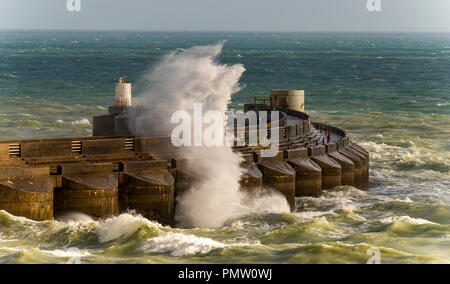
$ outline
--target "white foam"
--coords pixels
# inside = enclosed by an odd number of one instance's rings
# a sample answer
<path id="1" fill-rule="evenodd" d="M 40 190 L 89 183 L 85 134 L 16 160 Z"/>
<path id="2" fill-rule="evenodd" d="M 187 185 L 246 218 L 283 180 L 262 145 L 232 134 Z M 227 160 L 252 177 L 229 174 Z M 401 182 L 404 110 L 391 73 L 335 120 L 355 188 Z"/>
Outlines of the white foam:
<path id="1" fill-rule="evenodd" d="M 298 212 L 294 213 L 295 216 L 303 219 L 312 220 L 316 219 L 325 215 L 333 214 L 333 211 L 329 210 L 331 211 L 312 211 Z"/>
<path id="2" fill-rule="evenodd" d="M 94 219 L 86 214 L 74 212 L 75 213 L 69 213 L 64 215 L 57 218 L 57 221 L 69 224 L 80 223 L 84 224 L 94 222 Z"/>
<path id="3" fill-rule="evenodd" d="M 192 235 L 187 235 L 179 233 L 168 233 L 161 236 L 154 238 L 148 240 L 147 244 L 144 245 L 143 249 L 145 252 L 162 253 L 168 253 L 172 256 L 178 257 L 183 256 L 199 254 L 205 254 L 217 249 L 226 247 L 228 245 L 212 240 L 213 239 L 199 237 Z"/>
<path id="4" fill-rule="evenodd" d="M 107 219 L 99 224 L 98 230 L 99 239 L 101 243 L 109 242 L 115 240 L 132 235 L 136 232 L 141 228 L 146 225 L 158 228 L 157 224 L 146 219 L 141 216 L 137 216 L 130 214 L 123 214 L 119 216 Z"/>
<path id="5" fill-rule="evenodd" d="M 58 250 L 60 249 L 52 250 L 42 250 L 42 252 L 50 254 L 56 257 L 63 258 L 75 258 L 91 256 L 91 255 L 89 252 L 76 249 L 77 248 L 70 248 L 66 250 Z"/>
<path id="6" fill-rule="evenodd" d="M 409 197 L 405 197 L 405 199 L 395 199 L 395 201 L 405 203 L 413 203 L 413 202 Z"/>
<path id="7" fill-rule="evenodd" d="M 381 223 L 388 224 L 392 224 L 396 222 L 406 222 L 415 225 L 432 224 L 436 224 L 436 223 L 423 219 L 419 218 L 415 218 L 408 216 L 390 216 L 392 217 L 387 217 L 380 220 Z"/>
<path id="8" fill-rule="evenodd" d="M 73 121 L 72 124 L 75 125 L 81 125 L 90 126 L 91 124 L 89 120 L 85 118 L 82 118 L 84 119 Z"/>
<path id="9" fill-rule="evenodd" d="M 251 201 L 247 206 L 246 210 L 250 213 L 257 214 L 267 214 L 272 213 L 276 214 L 289 213 L 290 211 L 290 207 L 285 197 L 277 192 L 271 191 Z"/>

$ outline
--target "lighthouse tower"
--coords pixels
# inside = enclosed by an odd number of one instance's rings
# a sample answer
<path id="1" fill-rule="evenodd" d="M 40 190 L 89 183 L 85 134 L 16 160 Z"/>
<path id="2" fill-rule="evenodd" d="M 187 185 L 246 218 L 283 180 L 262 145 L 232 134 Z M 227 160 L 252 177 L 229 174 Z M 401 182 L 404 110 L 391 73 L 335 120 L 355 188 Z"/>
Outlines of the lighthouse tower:
<path id="1" fill-rule="evenodd" d="M 93 119 L 93 136 L 112 136 L 135 135 L 143 128 L 138 125 L 138 118 L 144 114 L 149 112 L 148 108 L 144 106 L 132 106 L 132 83 L 125 83 L 125 75 L 119 79 L 119 81 L 115 87 L 115 96 L 114 105 L 108 108 L 108 113 L 96 116 Z M 148 120 L 144 122 L 148 124 Z"/>
<path id="2" fill-rule="evenodd" d="M 125 76 L 124 76 L 119 79 L 119 83 L 116 84 L 115 101 L 115 106 L 118 107 L 129 107 L 132 105 L 131 100 L 131 96 L 132 96 L 131 92 L 132 86 L 130 83 L 125 83 Z"/>

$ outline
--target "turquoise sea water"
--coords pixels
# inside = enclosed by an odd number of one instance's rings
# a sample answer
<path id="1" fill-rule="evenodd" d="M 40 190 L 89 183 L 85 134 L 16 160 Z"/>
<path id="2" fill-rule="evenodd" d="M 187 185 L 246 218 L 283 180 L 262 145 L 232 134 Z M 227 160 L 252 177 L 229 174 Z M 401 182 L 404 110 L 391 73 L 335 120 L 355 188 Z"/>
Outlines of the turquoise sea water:
<path id="1" fill-rule="evenodd" d="M 135 262 L 140 263 L 243 263 L 365 263 L 369 259 L 367 249 L 379 248 L 383 263 L 450 263 L 450 178 L 449 171 L 450 149 L 450 34 L 346 34 L 268 33 L 212 33 L 0 32 L 0 140 L 91 135 L 91 116 L 104 112 L 113 101 L 115 81 L 123 74 L 128 74 L 128 81 L 135 82 L 167 53 L 177 49 L 226 41 L 219 62 L 229 64 L 242 63 L 247 70 L 241 79 L 243 89 L 233 97 L 230 107 L 240 109 L 249 97 L 267 95 L 270 89 L 289 88 L 306 90 L 306 108 L 315 120 L 339 126 L 349 131 L 352 138 L 371 152 L 371 189 L 366 193 L 350 187 L 341 187 L 327 193 L 321 198 L 298 198 L 296 213 L 251 215 L 229 221 L 220 229 L 198 229 L 186 230 L 163 227 L 131 214 L 97 222 L 83 216 L 64 221 L 35 222 L 0 212 L 0 263 L 47 262 L 66 262 L 72 255 L 66 250 L 71 247 L 79 248 L 82 262 L 93 263 Z M 146 88 L 137 84 L 133 90 L 136 95 Z"/>

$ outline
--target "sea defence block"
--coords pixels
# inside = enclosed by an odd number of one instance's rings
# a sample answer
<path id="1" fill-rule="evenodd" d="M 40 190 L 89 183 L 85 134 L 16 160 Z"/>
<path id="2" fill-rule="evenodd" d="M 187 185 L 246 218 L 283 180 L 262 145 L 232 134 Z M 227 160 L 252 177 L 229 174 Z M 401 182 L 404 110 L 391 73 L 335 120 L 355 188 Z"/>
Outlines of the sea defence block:
<path id="1" fill-rule="evenodd" d="M 365 153 L 365 154 L 369 154 L 367 150 L 359 145 L 355 143 L 351 142 L 349 142 L 348 145 L 349 146 L 357 149 Z"/>
<path id="2" fill-rule="evenodd" d="M 9 144 L 0 144 L 0 162 L 10 161 L 9 160 L 10 156 L 9 155 Z"/>
<path id="3" fill-rule="evenodd" d="M 340 164 L 342 169 L 341 183 L 342 185 L 353 186 L 355 185 L 355 164 L 349 159 L 343 155 L 338 152 L 332 152 L 328 154 L 328 156 Z"/>
<path id="4" fill-rule="evenodd" d="M 20 216 L 37 221 L 49 220 L 53 219 L 53 182 L 50 176 L 50 171 L 49 167 L 35 167 L 33 168 L 0 168 L 0 210 L 4 210 L 16 216 Z"/>
<path id="5" fill-rule="evenodd" d="M 174 205 L 174 201 L 175 179 L 169 171 L 167 161 L 163 160 L 155 160 L 151 161 L 135 161 L 121 162 L 119 166 L 120 176 L 119 198 L 120 202 L 120 207 L 122 211 L 131 209 L 136 211 L 149 219 L 157 221 L 163 224 L 169 225 L 173 225 Z"/>
<path id="6" fill-rule="evenodd" d="M 172 167 L 171 172 L 175 179 L 175 201 L 180 196 L 184 195 L 200 178 L 191 170 L 189 170 L 189 167 L 193 166 L 192 161 L 188 161 L 184 159 L 176 159 L 178 160 L 172 159 Z"/>
<path id="7" fill-rule="evenodd" d="M 366 181 L 367 185 L 367 189 L 369 185 L 370 169 L 370 155 L 368 151 L 359 145 L 355 143 L 349 142 L 349 147 L 350 147 L 358 151 L 365 156 L 365 157 L 367 161 L 367 168 L 365 168 L 365 170 L 364 177 L 368 180 Z"/>
<path id="8" fill-rule="evenodd" d="M 263 175 L 263 185 L 273 189 L 278 192 L 285 196 L 292 211 L 295 211 L 295 170 L 287 163 L 283 161 L 284 152 L 280 152 L 276 157 L 262 157 L 259 153 L 257 157 L 258 161 L 258 167 Z"/>
<path id="9" fill-rule="evenodd" d="M 338 145 L 335 143 L 329 143 L 331 144 L 327 144 L 325 145 L 326 149 L 326 153 L 329 153 L 327 154 L 335 152 L 338 150 Z"/>
<path id="10" fill-rule="evenodd" d="M 292 150 L 285 150 L 285 158 L 290 166 L 295 170 L 296 174 L 296 183 L 295 181 L 296 196 L 314 196 L 316 197 L 321 195 L 321 189 L 322 169 L 308 157 L 308 149 L 296 149 Z"/>
<path id="11" fill-rule="evenodd" d="M 80 212 L 98 218 L 113 216 L 118 214 L 118 175 L 113 173 L 113 165 L 108 162 L 103 164 L 71 164 L 58 166 L 58 174 L 61 182 L 55 190 L 54 205 L 55 215 L 59 215 L 71 212 Z"/>
<path id="12" fill-rule="evenodd" d="M 341 185 L 341 181 L 342 169 L 341 165 L 337 162 L 329 157 L 326 153 L 326 146 L 318 146 L 314 147 L 308 148 L 309 151 L 309 155 L 314 162 L 321 167 L 322 171 L 322 190 L 326 190 Z"/>
<path id="13" fill-rule="evenodd" d="M 126 145 L 125 139 L 104 139 L 100 140 L 87 140 L 82 142 L 82 153 L 85 155 L 104 155 L 121 154 L 126 153 L 126 149 L 125 145 Z"/>
<path id="14" fill-rule="evenodd" d="M 353 162 L 355 166 L 354 173 L 354 177 L 355 185 L 353 185 L 359 189 L 364 189 L 363 165 L 363 160 L 349 151 L 344 148 L 340 150 L 339 149 L 339 153 L 347 158 Z"/>
<path id="15" fill-rule="evenodd" d="M 349 146 L 348 146 L 344 149 L 361 159 L 363 163 L 362 172 L 362 189 L 364 189 L 364 190 L 369 188 L 369 158 L 367 153 L 367 155 L 361 151 Z"/>
<path id="16" fill-rule="evenodd" d="M 72 156 L 72 145 L 71 141 L 57 141 L 53 142 L 41 142 L 21 143 L 21 156 L 23 159 L 38 158 L 41 160 L 59 158 L 68 158 Z"/>
<path id="17" fill-rule="evenodd" d="M 150 153 L 156 157 L 162 159 L 170 159 L 174 158 L 179 150 L 179 148 L 175 147 L 171 141 L 171 137 L 148 138 L 142 137 L 144 138 L 135 138 L 134 143 L 136 153 L 137 152 L 146 153 Z"/>
<path id="18" fill-rule="evenodd" d="M 258 194 L 262 189 L 263 175 L 256 165 L 253 162 L 253 154 L 242 155 L 244 160 L 241 164 L 241 168 L 244 170 L 244 174 L 242 175 L 240 180 L 241 190 L 253 194 Z"/>

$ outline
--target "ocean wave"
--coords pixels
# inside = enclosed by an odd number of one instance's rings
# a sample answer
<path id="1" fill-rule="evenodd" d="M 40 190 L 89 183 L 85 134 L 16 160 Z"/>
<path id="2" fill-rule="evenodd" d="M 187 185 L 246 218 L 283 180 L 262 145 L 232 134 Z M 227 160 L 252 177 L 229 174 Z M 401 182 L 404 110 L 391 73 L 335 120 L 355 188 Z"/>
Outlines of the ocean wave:
<path id="1" fill-rule="evenodd" d="M 20 120 L 15 122 L 15 125 L 19 127 L 33 127 L 33 128 L 37 127 L 41 127 L 43 126 L 42 122 L 36 120 L 32 120 L 28 119 L 29 120 Z"/>
<path id="2" fill-rule="evenodd" d="M 330 221 L 325 217 L 321 217 L 310 221 L 301 222 L 276 228 L 267 233 L 260 238 L 263 245 L 266 245 L 296 243 L 324 242 L 325 241 L 339 240 L 349 235 L 351 230 L 347 228 L 339 226 L 335 223 Z"/>
<path id="3" fill-rule="evenodd" d="M 4 78 L 9 79 L 13 79 L 18 78 L 18 76 L 13 74 L 8 73 L 4 73 L 3 76 Z"/>
<path id="4" fill-rule="evenodd" d="M 88 244 L 102 244 L 128 238 L 137 232 L 142 229 L 147 236 L 155 236 L 162 232 L 163 226 L 157 223 L 148 220 L 140 215 L 132 213 L 127 213 L 114 217 L 103 220 L 97 221 L 86 215 L 79 213 L 71 213 L 58 218 L 58 221 L 47 221 L 39 222 L 27 219 L 28 218 L 14 216 L 5 211 L 0 211 L 0 228 L 4 239 L 11 240 L 49 241 L 56 244 L 65 245 L 70 244 L 82 246 Z"/>
<path id="5" fill-rule="evenodd" d="M 160 232 L 161 225 L 157 223 L 151 221 L 139 215 L 128 214 L 123 214 L 116 217 L 110 218 L 100 222 L 97 230 L 100 243 L 104 243 L 109 242 L 123 238 L 129 237 L 141 229 L 147 229 L 147 233 L 156 234 Z"/>
<path id="6" fill-rule="evenodd" d="M 437 224 L 433 222 L 424 219 L 418 218 L 413 218 L 409 216 L 390 216 L 392 217 L 387 217 L 380 219 L 380 222 L 384 224 L 392 224 L 398 222 L 406 222 L 413 225 L 433 224 Z"/>
<path id="7" fill-rule="evenodd" d="M 380 263 L 399 263 L 398 259 L 401 259 L 400 263 L 416 264 L 421 263 L 427 264 L 436 263 L 449 263 L 449 259 L 445 256 L 431 255 L 429 253 L 418 251 L 412 253 L 403 248 L 391 247 L 387 245 L 372 244 L 367 242 L 363 242 L 355 244 L 339 241 L 334 242 L 318 243 L 299 245 L 294 249 L 290 246 L 277 254 L 284 256 L 284 262 L 289 263 L 303 263 L 307 264 L 311 263 L 328 264 L 367 264 L 372 256 L 367 254 L 371 251 L 380 251 Z"/>
<path id="8" fill-rule="evenodd" d="M 84 119 L 73 121 L 72 124 L 74 125 L 89 126 L 91 126 L 91 122 L 86 118 L 82 118 Z"/>
<path id="9" fill-rule="evenodd" d="M 426 148 L 426 146 L 410 141 L 398 141 L 395 146 L 384 143 L 367 142 L 359 143 L 364 147 L 368 149 L 371 154 L 372 162 L 376 162 L 378 164 L 382 164 L 386 168 L 390 166 L 399 171 L 424 170 L 430 170 L 442 173 L 448 173 L 449 169 L 450 161 L 446 152 L 439 152 L 433 149 Z"/>
<path id="10" fill-rule="evenodd" d="M 314 197 L 302 197 L 296 199 L 297 211 L 295 215 L 299 217 L 312 217 L 312 218 L 329 214 L 333 214 L 338 211 L 347 210 L 356 211 L 367 202 L 378 198 L 370 194 L 370 193 L 359 190 L 353 187 L 345 186 L 341 186 L 333 190 L 325 191 L 322 196 L 316 198 Z"/>
<path id="11" fill-rule="evenodd" d="M 440 238 L 445 237 L 448 233 L 450 226 L 436 223 L 420 218 L 415 218 L 408 216 L 399 216 L 397 217 L 389 217 L 381 219 L 380 222 L 383 224 L 387 224 L 388 226 L 385 230 L 388 235 L 393 237 L 416 238 Z"/>
<path id="12" fill-rule="evenodd" d="M 228 245 L 213 240 L 209 238 L 198 237 L 193 235 L 189 235 L 178 233 L 166 233 L 164 235 L 148 239 L 146 244 L 142 248 L 143 251 L 147 253 L 167 253 L 172 256 L 177 257 L 200 254 L 205 254 L 210 252 L 216 249 L 224 248 Z"/>

